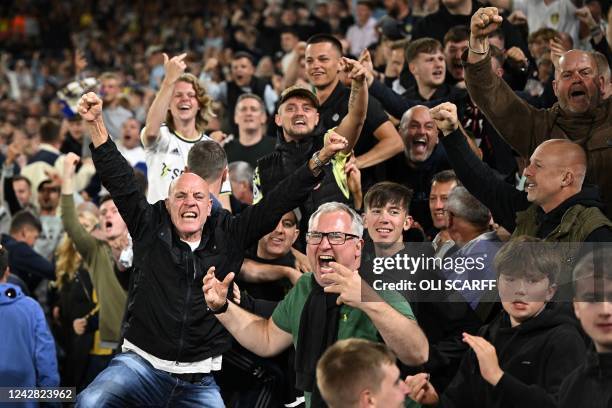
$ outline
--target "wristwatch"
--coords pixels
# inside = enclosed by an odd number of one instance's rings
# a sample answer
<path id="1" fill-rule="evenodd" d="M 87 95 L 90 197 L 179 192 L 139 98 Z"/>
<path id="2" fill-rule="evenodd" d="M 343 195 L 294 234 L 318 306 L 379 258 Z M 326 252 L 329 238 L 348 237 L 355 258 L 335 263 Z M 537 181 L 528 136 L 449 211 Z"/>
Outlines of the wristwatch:
<path id="1" fill-rule="evenodd" d="M 313 154 L 312 159 L 316 167 L 316 169 L 324 169 L 322 168 L 326 165 L 320 160 L 319 155 L 320 151 L 317 151 Z"/>

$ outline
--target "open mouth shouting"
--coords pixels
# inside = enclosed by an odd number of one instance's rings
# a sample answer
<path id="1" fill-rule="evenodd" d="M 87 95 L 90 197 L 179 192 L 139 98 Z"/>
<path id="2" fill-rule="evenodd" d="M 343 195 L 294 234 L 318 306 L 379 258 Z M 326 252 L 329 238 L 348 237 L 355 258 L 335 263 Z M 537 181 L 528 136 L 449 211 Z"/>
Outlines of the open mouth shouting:
<path id="1" fill-rule="evenodd" d="M 419 155 L 424 154 L 427 152 L 428 144 L 428 140 L 427 136 L 418 136 L 413 139 L 411 143 L 412 149 L 414 153 Z"/>
<path id="2" fill-rule="evenodd" d="M 336 261 L 334 256 L 329 254 L 323 254 L 325 255 L 320 255 L 318 258 L 319 270 L 320 270 L 322 274 L 329 273 L 333 272 L 333 270 L 329 264 Z"/>

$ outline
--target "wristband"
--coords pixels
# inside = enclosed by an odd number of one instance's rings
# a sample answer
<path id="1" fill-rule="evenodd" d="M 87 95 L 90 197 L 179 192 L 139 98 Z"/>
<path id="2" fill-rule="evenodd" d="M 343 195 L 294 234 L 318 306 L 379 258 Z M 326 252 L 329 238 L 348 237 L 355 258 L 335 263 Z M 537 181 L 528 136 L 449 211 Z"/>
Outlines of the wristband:
<path id="1" fill-rule="evenodd" d="M 590 30 L 590 33 L 591 37 L 594 37 L 602 33 L 602 30 L 600 26 L 598 24 L 597 26 L 593 26 Z"/>
<path id="2" fill-rule="evenodd" d="M 319 155 L 319 153 L 321 152 L 317 151 L 313 154 L 312 159 L 315 163 L 315 167 L 318 169 L 322 169 L 323 168 L 325 164 L 320 160 Z"/>
<path id="3" fill-rule="evenodd" d="M 224 305 L 219 308 L 215 310 L 214 310 L 209 307 L 208 308 L 212 313 L 216 315 L 221 314 L 226 312 L 229 306 L 229 300 L 226 299 L 226 301 Z"/>
<path id="4" fill-rule="evenodd" d="M 488 47 L 483 51 L 479 51 L 472 48 L 470 41 L 470 39 L 468 39 L 468 47 L 469 51 L 479 55 L 486 55 L 489 51 L 489 47 Z"/>

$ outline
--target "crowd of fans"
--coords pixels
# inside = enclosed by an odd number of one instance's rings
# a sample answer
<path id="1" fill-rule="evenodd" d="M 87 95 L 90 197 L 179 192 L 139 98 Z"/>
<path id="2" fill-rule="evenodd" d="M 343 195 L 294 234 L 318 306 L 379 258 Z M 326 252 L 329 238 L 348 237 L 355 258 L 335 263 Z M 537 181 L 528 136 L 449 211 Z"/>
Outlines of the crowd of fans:
<path id="1" fill-rule="evenodd" d="M 612 242 L 612 7 L 604 0 L 350 0 L 312 1 L 244 0 L 226 2 L 186 0 L 145 2 L 30 0 L 0 4 L 0 331 L 6 336 L 0 347 L 1 387 L 76 387 L 78 406 L 172 406 L 182 404 L 216 407 L 497 406 L 612 407 L 612 249 L 605 244 Z M 400 259 L 423 260 L 411 270 Z M 464 260 L 477 260 L 482 267 L 470 270 Z"/>

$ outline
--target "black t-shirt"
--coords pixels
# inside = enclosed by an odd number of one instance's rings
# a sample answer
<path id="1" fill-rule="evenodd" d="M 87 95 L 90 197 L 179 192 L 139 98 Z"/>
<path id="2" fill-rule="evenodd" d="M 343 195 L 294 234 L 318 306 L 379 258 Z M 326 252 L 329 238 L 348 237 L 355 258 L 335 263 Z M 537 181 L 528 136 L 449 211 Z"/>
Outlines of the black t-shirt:
<path id="1" fill-rule="evenodd" d="M 393 157 L 388 163 L 388 170 L 389 180 L 406 186 L 413 190 L 413 197 L 410 206 L 410 213 L 414 219 L 420 223 L 427 235 L 432 235 L 433 224 L 429 208 L 429 196 L 431 188 L 431 182 L 434 175 L 439 172 L 451 168 L 444 149 L 440 143 L 434 149 L 431 155 L 426 161 L 419 164 L 416 168 L 408 165 L 407 160 L 403 152 Z"/>
<path id="2" fill-rule="evenodd" d="M 285 278 L 276 281 L 256 283 L 253 283 L 242 281 L 239 273 L 238 278 L 240 289 L 244 290 L 255 299 L 262 299 L 272 301 L 279 301 L 283 299 L 292 286 L 289 280 Z M 257 250 L 255 246 L 245 253 L 245 258 L 264 264 L 287 266 L 288 267 L 295 267 L 295 258 L 291 251 L 279 258 L 273 260 L 263 259 L 257 256 Z"/>
<path id="3" fill-rule="evenodd" d="M 274 139 L 270 137 L 264 136 L 260 142 L 250 146 L 244 146 L 236 139 L 232 140 L 224 146 L 228 163 L 236 161 L 244 161 L 249 163 L 253 169 L 257 166 L 257 160 L 262 157 L 274 151 L 275 143 Z"/>
<path id="4" fill-rule="evenodd" d="M 342 120 L 348 113 L 348 103 L 350 95 L 350 88 L 339 82 L 334 90 L 325 102 L 319 107 L 320 123 L 324 129 L 330 129 L 339 125 Z M 357 143 L 354 149 L 356 155 L 358 156 L 370 150 L 377 142 L 374 135 L 375 130 L 384 123 L 389 120 L 380 102 L 375 98 L 370 95 L 368 101 L 368 106 L 366 119 Z M 366 189 L 377 181 L 381 181 L 384 176 L 384 166 L 380 165 L 362 171 L 362 185 Z"/>

